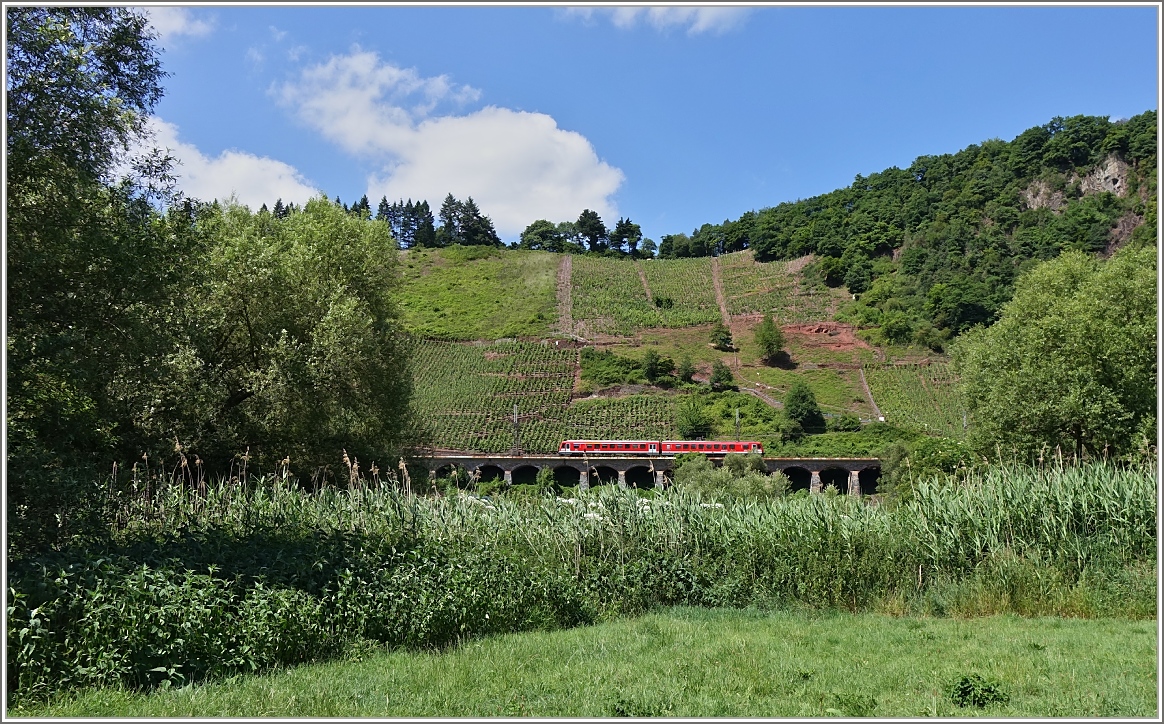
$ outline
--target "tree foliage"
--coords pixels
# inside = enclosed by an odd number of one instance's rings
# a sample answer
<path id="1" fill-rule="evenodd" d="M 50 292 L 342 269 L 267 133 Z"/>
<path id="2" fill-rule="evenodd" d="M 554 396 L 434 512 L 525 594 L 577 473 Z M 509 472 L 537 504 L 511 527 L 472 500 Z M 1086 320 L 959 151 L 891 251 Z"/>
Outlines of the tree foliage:
<path id="1" fill-rule="evenodd" d="M 206 474 L 225 473 L 230 456 L 245 454 L 268 467 L 288 456 L 299 470 L 340 460 L 344 449 L 368 463 L 388 464 L 412 439 L 407 357 L 393 302 L 396 250 L 385 224 L 373 220 L 365 198 L 349 211 L 322 198 L 302 209 L 276 201 L 274 213 L 180 199 L 170 191 L 169 161 L 155 152 L 131 160 L 126 149 L 141 137 L 145 118 L 161 95 L 158 53 L 144 18 L 126 8 L 13 8 L 8 11 L 7 402 L 9 522 L 24 531 L 52 531 L 78 502 L 62 487 L 72 474 L 92 480 L 96 467 L 181 454 L 188 466 L 204 462 Z M 126 179 L 113 178 L 126 167 L 134 169 Z"/>
<path id="2" fill-rule="evenodd" d="M 668 258 L 716 255 L 747 248 L 761 261 L 790 259 L 813 253 L 817 261 L 805 268 L 805 275 L 833 287 L 843 286 L 859 298 L 840 313 L 842 320 L 875 327 L 892 320 L 892 340 L 940 348 L 945 341 L 978 324 L 990 324 L 1012 294 L 1016 278 L 1025 270 L 1070 248 L 1105 255 L 1124 244 L 1155 244 L 1157 221 L 1157 112 L 1147 111 L 1123 122 L 1089 115 L 1058 118 L 1024 132 L 1010 142 L 991 139 L 950 154 L 920 156 L 907 168 L 891 168 L 854 179 L 852 185 L 815 197 L 743 213 L 737 220 L 661 237 L 658 256 Z M 1126 177 L 1115 191 L 1085 187 L 1085 179 L 1107 162 L 1126 164 Z"/>
<path id="3" fill-rule="evenodd" d="M 714 427 L 714 422 L 712 418 L 706 411 L 702 403 L 697 397 L 689 395 L 683 397 L 676 407 L 676 415 L 675 424 L 680 437 L 684 439 L 703 439 L 710 435 Z"/>
<path id="4" fill-rule="evenodd" d="M 1156 248 L 1124 249 L 1105 262 L 1075 250 L 1038 266 L 1020 279 L 1013 299 L 1004 306 L 999 320 L 989 328 L 972 330 L 954 347 L 955 359 L 972 421 L 969 439 L 981 455 L 1012 452 L 1031 457 L 1046 449 L 1091 456 L 1125 453 L 1156 438 Z"/>
<path id="5" fill-rule="evenodd" d="M 709 382 L 713 390 L 719 391 L 734 384 L 734 378 L 730 369 L 722 360 L 717 358 L 713 362 Z"/>
<path id="6" fill-rule="evenodd" d="M 579 234 L 585 241 L 590 251 L 599 252 L 605 251 L 608 247 L 608 230 L 597 212 L 589 209 L 584 209 L 575 223 Z"/>
<path id="7" fill-rule="evenodd" d="M 798 380 L 790 388 L 784 399 L 784 410 L 787 417 L 798 425 L 807 433 L 819 433 L 825 430 L 825 421 L 814 394 L 811 389 L 805 382 Z"/>
<path id="8" fill-rule="evenodd" d="M 783 349 L 784 343 L 783 331 L 775 324 L 770 314 L 765 314 L 761 322 L 755 330 L 755 341 L 760 351 L 760 355 L 763 360 L 770 363 L 776 360 Z"/>
<path id="9" fill-rule="evenodd" d="M 471 196 L 462 202 L 449 193 L 443 201 L 439 214 L 441 225 L 434 233 L 435 246 L 445 246 L 456 244 L 467 246 L 479 246 L 484 245 L 501 246 L 501 242 L 489 217 L 484 216 Z"/>
<path id="10" fill-rule="evenodd" d="M 716 349 L 725 350 L 730 350 L 732 346 L 733 340 L 731 332 L 729 328 L 721 322 L 717 322 L 710 333 L 710 339 L 711 343 Z"/>

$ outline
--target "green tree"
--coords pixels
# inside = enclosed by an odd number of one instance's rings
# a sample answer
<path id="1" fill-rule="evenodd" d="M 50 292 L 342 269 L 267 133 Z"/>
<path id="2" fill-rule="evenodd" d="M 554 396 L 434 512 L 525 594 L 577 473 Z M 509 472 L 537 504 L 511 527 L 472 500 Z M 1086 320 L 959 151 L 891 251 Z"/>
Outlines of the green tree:
<path id="1" fill-rule="evenodd" d="M 685 395 L 676 407 L 676 417 L 675 422 L 677 431 L 682 439 L 703 439 L 709 436 L 713 429 L 714 422 L 712 418 L 705 410 L 698 398 L 692 395 Z"/>
<path id="2" fill-rule="evenodd" d="M 587 243 L 590 251 L 605 251 L 608 243 L 608 232 L 598 213 L 589 209 L 584 209 L 575 223 L 579 234 Z"/>
<path id="3" fill-rule="evenodd" d="M 204 207 L 194 227 L 209 243 L 202 284 L 184 311 L 181 327 L 188 333 L 164 359 L 156 381 L 143 380 L 129 401 L 135 425 L 154 441 L 177 437 L 209 462 L 220 463 L 249 448 L 253 457 L 268 466 L 288 455 L 301 473 L 338 463 L 345 450 L 364 464 L 392 462 L 411 442 L 416 429 L 410 406 L 411 386 L 405 334 L 394 304 L 398 259 L 385 224 L 352 216 L 320 197 L 285 219 L 252 213 L 238 205 Z"/>
<path id="4" fill-rule="evenodd" d="M 755 330 L 755 341 L 760 350 L 760 356 L 766 362 L 771 363 L 775 361 L 782 351 L 784 344 L 784 337 L 782 331 L 774 322 L 770 314 L 765 314 L 761 322 Z"/>
<path id="5" fill-rule="evenodd" d="M 981 455 L 1008 454 L 1013 450 L 1029 457 L 1057 447 L 1069 453 L 1096 456 L 1128 452 L 1140 444 L 1139 436 L 1155 441 L 1156 413 L 1156 248 L 1124 248 L 1105 263 L 1080 252 L 1070 252 L 1038 266 L 1019 279 L 1013 299 L 1004 306 L 999 320 L 992 327 L 969 331 L 954 347 L 954 359 L 972 421 L 969 440 Z"/>
<path id="6" fill-rule="evenodd" d="M 725 350 L 731 350 L 733 341 L 731 332 L 729 328 L 721 322 L 717 322 L 713 328 L 710 335 L 710 340 L 712 344 L 716 349 Z"/>
<path id="7" fill-rule="evenodd" d="M 146 20 L 126 8 L 6 7 L 6 361 L 6 485 L 9 543 L 16 547 L 50 543 L 90 492 L 69 482 L 71 470 L 88 480 L 119 453 L 141 454 L 125 411 L 125 390 L 140 379 L 150 379 L 176 334 L 176 314 L 197 275 L 198 242 L 185 232 L 180 206 L 173 226 L 158 218 L 152 203 L 174 201 L 169 159 L 157 152 L 130 159 L 126 149 L 143 138 L 144 123 L 162 94 L 159 54 Z M 132 169 L 125 180 L 114 178 L 123 164 Z"/>
<path id="8" fill-rule="evenodd" d="M 674 364 L 671 359 L 659 355 L 657 351 L 651 349 L 646 352 L 643 359 L 642 366 L 645 379 L 652 384 L 656 383 L 660 378 L 670 374 L 674 369 Z"/>
<path id="9" fill-rule="evenodd" d="M 534 221 L 523 230 L 520 236 L 520 248 L 526 249 L 559 252 L 564 251 L 564 240 L 556 225 L 547 220 L 541 219 Z"/>
<path id="10" fill-rule="evenodd" d="M 718 391 L 731 386 L 734 382 L 734 378 L 730 369 L 723 361 L 717 358 L 713 363 L 709 382 L 713 389 Z"/>
<path id="11" fill-rule="evenodd" d="M 637 247 L 642 238 L 642 234 L 640 226 L 629 219 L 620 217 L 609 236 L 611 248 L 621 250 L 624 245 L 627 247 L 626 251 L 632 256 L 636 255 Z"/>
<path id="12" fill-rule="evenodd" d="M 689 355 L 685 354 L 681 357 L 676 373 L 680 381 L 686 383 L 692 383 L 695 371 L 695 367 Z"/>
<path id="13" fill-rule="evenodd" d="M 788 418 L 798 424 L 807 433 L 817 433 L 825 431 L 825 421 L 814 394 L 811 389 L 805 382 L 798 380 L 792 384 L 784 400 L 784 409 Z"/>

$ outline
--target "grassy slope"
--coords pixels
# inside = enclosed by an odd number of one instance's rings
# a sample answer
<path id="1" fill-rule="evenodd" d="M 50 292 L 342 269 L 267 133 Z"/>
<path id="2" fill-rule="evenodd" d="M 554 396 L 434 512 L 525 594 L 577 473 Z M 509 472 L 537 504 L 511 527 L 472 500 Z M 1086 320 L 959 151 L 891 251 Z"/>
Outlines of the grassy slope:
<path id="1" fill-rule="evenodd" d="M 409 329 L 421 336 L 463 340 L 531 336 L 548 337 L 557 318 L 555 284 L 560 255 L 529 251 L 505 251 L 484 247 L 452 247 L 440 250 L 414 249 L 405 253 L 402 265 L 403 275 L 400 302 L 404 320 Z"/>
<path id="2" fill-rule="evenodd" d="M 669 716 L 811 717 L 828 716 L 918 717 L 1148 717 L 1156 715 L 1156 627 L 1153 621 L 1036 619 L 1002 616 L 972 619 L 897 618 L 884 615 L 713 610 L 673 608 L 637 618 L 559 632 L 504 635 L 475 641 L 442 653 L 370 653 L 361 660 L 300 667 L 272 674 L 143 695 L 108 690 L 81 694 L 46 708 L 9 714 L 78 717 L 295 717 L 546 716 L 550 717 Z M 945 693 L 951 682 L 974 672 L 998 682 L 1010 701 L 981 708 L 958 708 Z"/>

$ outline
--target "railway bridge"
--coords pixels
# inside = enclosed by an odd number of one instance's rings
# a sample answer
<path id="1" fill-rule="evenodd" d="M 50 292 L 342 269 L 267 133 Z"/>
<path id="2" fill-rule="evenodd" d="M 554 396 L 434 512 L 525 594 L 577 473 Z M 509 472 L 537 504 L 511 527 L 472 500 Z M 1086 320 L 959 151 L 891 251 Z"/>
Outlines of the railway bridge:
<path id="1" fill-rule="evenodd" d="M 414 464 L 425 468 L 430 479 L 447 475 L 459 469 L 482 480 L 502 479 L 508 484 L 532 484 L 541 469 L 547 468 L 551 470 L 557 483 L 564 486 L 577 486 L 584 490 L 598 484 L 613 484 L 643 488 L 664 487 L 671 479 L 676 460 L 674 456 L 589 456 L 541 455 L 440 454 L 414 459 Z M 855 495 L 870 494 L 875 492 L 881 464 L 877 458 L 782 458 L 770 457 L 763 460 L 769 472 L 781 471 L 787 475 L 792 483 L 790 492 L 805 489 L 817 494 L 830 485 L 840 492 Z"/>

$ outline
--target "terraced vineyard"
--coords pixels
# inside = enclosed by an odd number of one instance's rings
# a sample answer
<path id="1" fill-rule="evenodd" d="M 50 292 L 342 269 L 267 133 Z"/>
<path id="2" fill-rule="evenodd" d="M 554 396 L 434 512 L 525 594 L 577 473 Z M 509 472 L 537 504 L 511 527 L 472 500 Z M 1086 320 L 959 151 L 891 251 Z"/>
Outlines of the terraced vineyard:
<path id="1" fill-rule="evenodd" d="M 673 436 L 673 398 L 666 395 L 635 395 L 619 398 L 596 398 L 570 402 L 576 363 L 576 349 L 560 349 L 551 344 L 523 342 L 500 342 L 491 344 L 420 341 L 414 359 L 415 403 L 428 426 L 435 446 L 466 451 L 505 453 L 513 448 L 513 404 L 517 403 L 522 449 L 527 453 L 553 453 L 564 438 L 659 438 Z"/>
<path id="2" fill-rule="evenodd" d="M 419 344 L 415 358 L 415 400 L 422 417 L 429 424 L 434 442 L 440 447 L 487 452 L 506 452 L 513 446 L 512 406 L 517 403 L 523 448 L 530 452 L 551 452 L 557 448 L 573 385 L 576 357 L 575 349 L 559 349 L 550 344 L 518 342 L 502 342 L 491 344 L 466 344 L 426 341 Z"/>
<path id="3" fill-rule="evenodd" d="M 655 260 L 640 262 L 652 293 L 657 298 L 665 298 L 671 301 L 672 306 L 660 309 L 661 327 L 680 327 L 714 323 L 721 318 L 714 288 L 711 257 L 689 259 Z"/>
<path id="4" fill-rule="evenodd" d="M 577 401 L 571 406 L 567 414 L 563 437 L 582 439 L 672 439 L 678 434 L 674 426 L 674 396 L 645 394 L 611 399 L 589 399 Z"/>
<path id="5" fill-rule="evenodd" d="M 770 312 L 778 324 L 809 322 L 831 319 L 834 313 L 835 300 L 839 293 L 803 288 L 799 281 L 799 267 L 803 265 L 803 260 L 756 263 L 750 250 L 723 255 L 719 258 L 721 278 L 729 313 L 733 315 Z"/>
<path id="6" fill-rule="evenodd" d="M 957 388 L 957 380 L 946 363 L 932 363 L 925 365 L 881 365 L 865 366 L 864 372 L 874 399 L 888 422 L 898 426 L 959 439 L 964 437 L 964 405 Z"/>
<path id="7" fill-rule="evenodd" d="M 636 266 L 633 261 L 577 255 L 572 260 L 571 292 L 572 296 L 572 310 L 576 332 L 583 336 L 592 336 L 596 334 L 629 335 L 639 328 L 660 326 L 662 319 L 654 304 L 648 299 Z"/>

